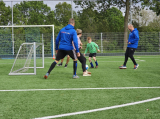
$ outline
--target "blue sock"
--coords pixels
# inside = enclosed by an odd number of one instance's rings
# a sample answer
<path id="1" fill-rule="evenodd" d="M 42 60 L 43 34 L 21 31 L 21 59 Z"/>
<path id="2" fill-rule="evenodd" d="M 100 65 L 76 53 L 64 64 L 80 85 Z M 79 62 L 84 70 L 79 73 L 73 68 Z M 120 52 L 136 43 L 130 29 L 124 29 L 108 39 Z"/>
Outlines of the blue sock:
<path id="1" fill-rule="evenodd" d="M 96 59 L 96 63 L 95 61 L 96 66 L 98 66 L 98 63 Z"/>
<path id="2" fill-rule="evenodd" d="M 94 67 L 92 62 L 90 63 L 91 67 Z"/>

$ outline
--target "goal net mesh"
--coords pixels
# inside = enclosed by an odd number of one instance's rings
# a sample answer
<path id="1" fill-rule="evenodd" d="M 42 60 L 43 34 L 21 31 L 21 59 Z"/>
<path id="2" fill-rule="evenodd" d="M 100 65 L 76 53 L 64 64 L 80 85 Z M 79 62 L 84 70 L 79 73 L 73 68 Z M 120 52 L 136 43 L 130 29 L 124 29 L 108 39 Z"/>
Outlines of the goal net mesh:
<path id="1" fill-rule="evenodd" d="M 13 64 L 11 71 L 9 75 L 21 75 L 25 74 L 28 75 L 32 74 L 36 74 L 36 73 L 35 69 L 38 68 L 43 68 L 44 66 L 43 62 L 44 57 L 43 52 L 44 54 L 43 49 L 44 51 L 43 46 L 43 44 L 41 43 L 22 43 L 18 51 L 17 55 Z"/>
<path id="2" fill-rule="evenodd" d="M 16 55 L 18 51 L 21 44 L 24 43 L 30 43 L 34 42 L 39 43 L 44 43 L 45 45 L 45 54 L 48 56 L 52 56 L 52 55 L 54 52 L 53 40 L 54 33 L 53 28 L 55 26 L 51 25 L 16 25 L 18 26 L 13 26 L 13 29 L 12 26 L 0 26 L 0 48 L 1 46 L 0 54 L 0 58 L 15 58 Z"/>

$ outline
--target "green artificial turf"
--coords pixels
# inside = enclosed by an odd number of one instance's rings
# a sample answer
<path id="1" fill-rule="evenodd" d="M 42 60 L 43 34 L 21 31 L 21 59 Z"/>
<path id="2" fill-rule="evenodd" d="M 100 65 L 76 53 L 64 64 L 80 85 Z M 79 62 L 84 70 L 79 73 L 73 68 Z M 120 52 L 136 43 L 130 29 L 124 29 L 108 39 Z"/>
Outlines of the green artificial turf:
<path id="1" fill-rule="evenodd" d="M 51 64 L 54 60 L 51 58 L 45 58 L 45 69 L 37 69 L 37 75 L 13 76 L 8 75 L 12 67 L 14 60 L 12 59 L 0 59 L 0 75 L 1 73 L 0 82 L 0 119 L 31 119 L 40 117 L 44 117 L 57 115 L 83 111 L 97 109 L 130 103 L 141 101 L 158 97 L 160 97 L 160 88 L 137 88 L 140 87 L 160 87 L 160 56 L 135 56 L 136 60 L 140 67 L 136 70 L 133 69 L 133 64 L 129 58 L 127 65 L 127 69 L 119 69 L 118 67 L 122 65 L 124 60 L 124 56 L 97 56 L 97 60 L 100 66 L 96 69 L 88 69 L 88 71 L 92 72 L 92 77 L 82 77 L 83 72 L 80 63 L 78 63 L 77 75 L 81 78 L 77 79 L 73 79 L 73 62 L 71 59 L 67 68 L 64 68 L 65 63 L 66 59 L 64 61 L 63 66 L 59 67 L 57 65 L 51 73 L 47 80 L 43 78 L 48 70 Z M 157 100 L 140 104 L 106 110 L 68 116 L 61 117 L 61 119 L 159 119 L 160 115 L 160 100 Z M 138 87 L 134 89 L 118 89 L 118 87 Z M 47 90 L 30 90 L 28 89 L 49 89 Z M 96 89 L 98 88 L 116 88 L 114 89 Z M 90 64 L 87 56 L 87 63 L 90 68 Z M 97 88 L 95 89 L 85 89 L 83 88 Z M 51 89 L 61 89 L 59 90 L 49 90 Z M 62 89 L 71 89 L 69 90 L 60 90 Z M 94 66 L 96 64 L 93 62 Z"/>

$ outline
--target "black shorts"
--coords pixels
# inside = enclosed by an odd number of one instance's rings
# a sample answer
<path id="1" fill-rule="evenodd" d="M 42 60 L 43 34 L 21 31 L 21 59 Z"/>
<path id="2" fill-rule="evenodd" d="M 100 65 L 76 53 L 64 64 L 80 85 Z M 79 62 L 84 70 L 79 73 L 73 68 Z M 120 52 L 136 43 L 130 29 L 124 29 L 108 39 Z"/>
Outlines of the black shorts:
<path id="1" fill-rule="evenodd" d="M 91 53 L 90 52 L 89 57 L 96 57 L 96 53 Z"/>
<path id="2" fill-rule="evenodd" d="M 73 60 L 77 59 L 76 53 L 75 50 L 58 50 L 58 52 L 56 56 L 56 60 L 58 61 L 62 59 L 67 55 L 69 55 Z"/>

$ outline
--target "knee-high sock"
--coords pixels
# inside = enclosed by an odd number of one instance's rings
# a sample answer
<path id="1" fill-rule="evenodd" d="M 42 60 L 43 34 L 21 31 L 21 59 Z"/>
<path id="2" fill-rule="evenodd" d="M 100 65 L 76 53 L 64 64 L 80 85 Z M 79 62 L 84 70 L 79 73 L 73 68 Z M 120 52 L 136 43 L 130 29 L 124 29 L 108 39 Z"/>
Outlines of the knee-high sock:
<path id="1" fill-rule="evenodd" d="M 77 67 L 77 61 L 74 61 L 73 66 L 74 71 L 73 74 L 76 75 Z"/>
<path id="2" fill-rule="evenodd" d="M 90 62 L 91 67 L 94 67 L 92 62 Z"/>
<path id="3" fill-rule="evenodd" d="M 96 63 L 95 61 L 96 66 L 98 66 L 98 63 L 96 59 Z"/>
<path id="4" fill-rule="evenodd" d="M 57 63 L 54 61 L 51 65 L 47 73 L 49 73 L 50 75 L 50 73 L 54 68 Z"/>

